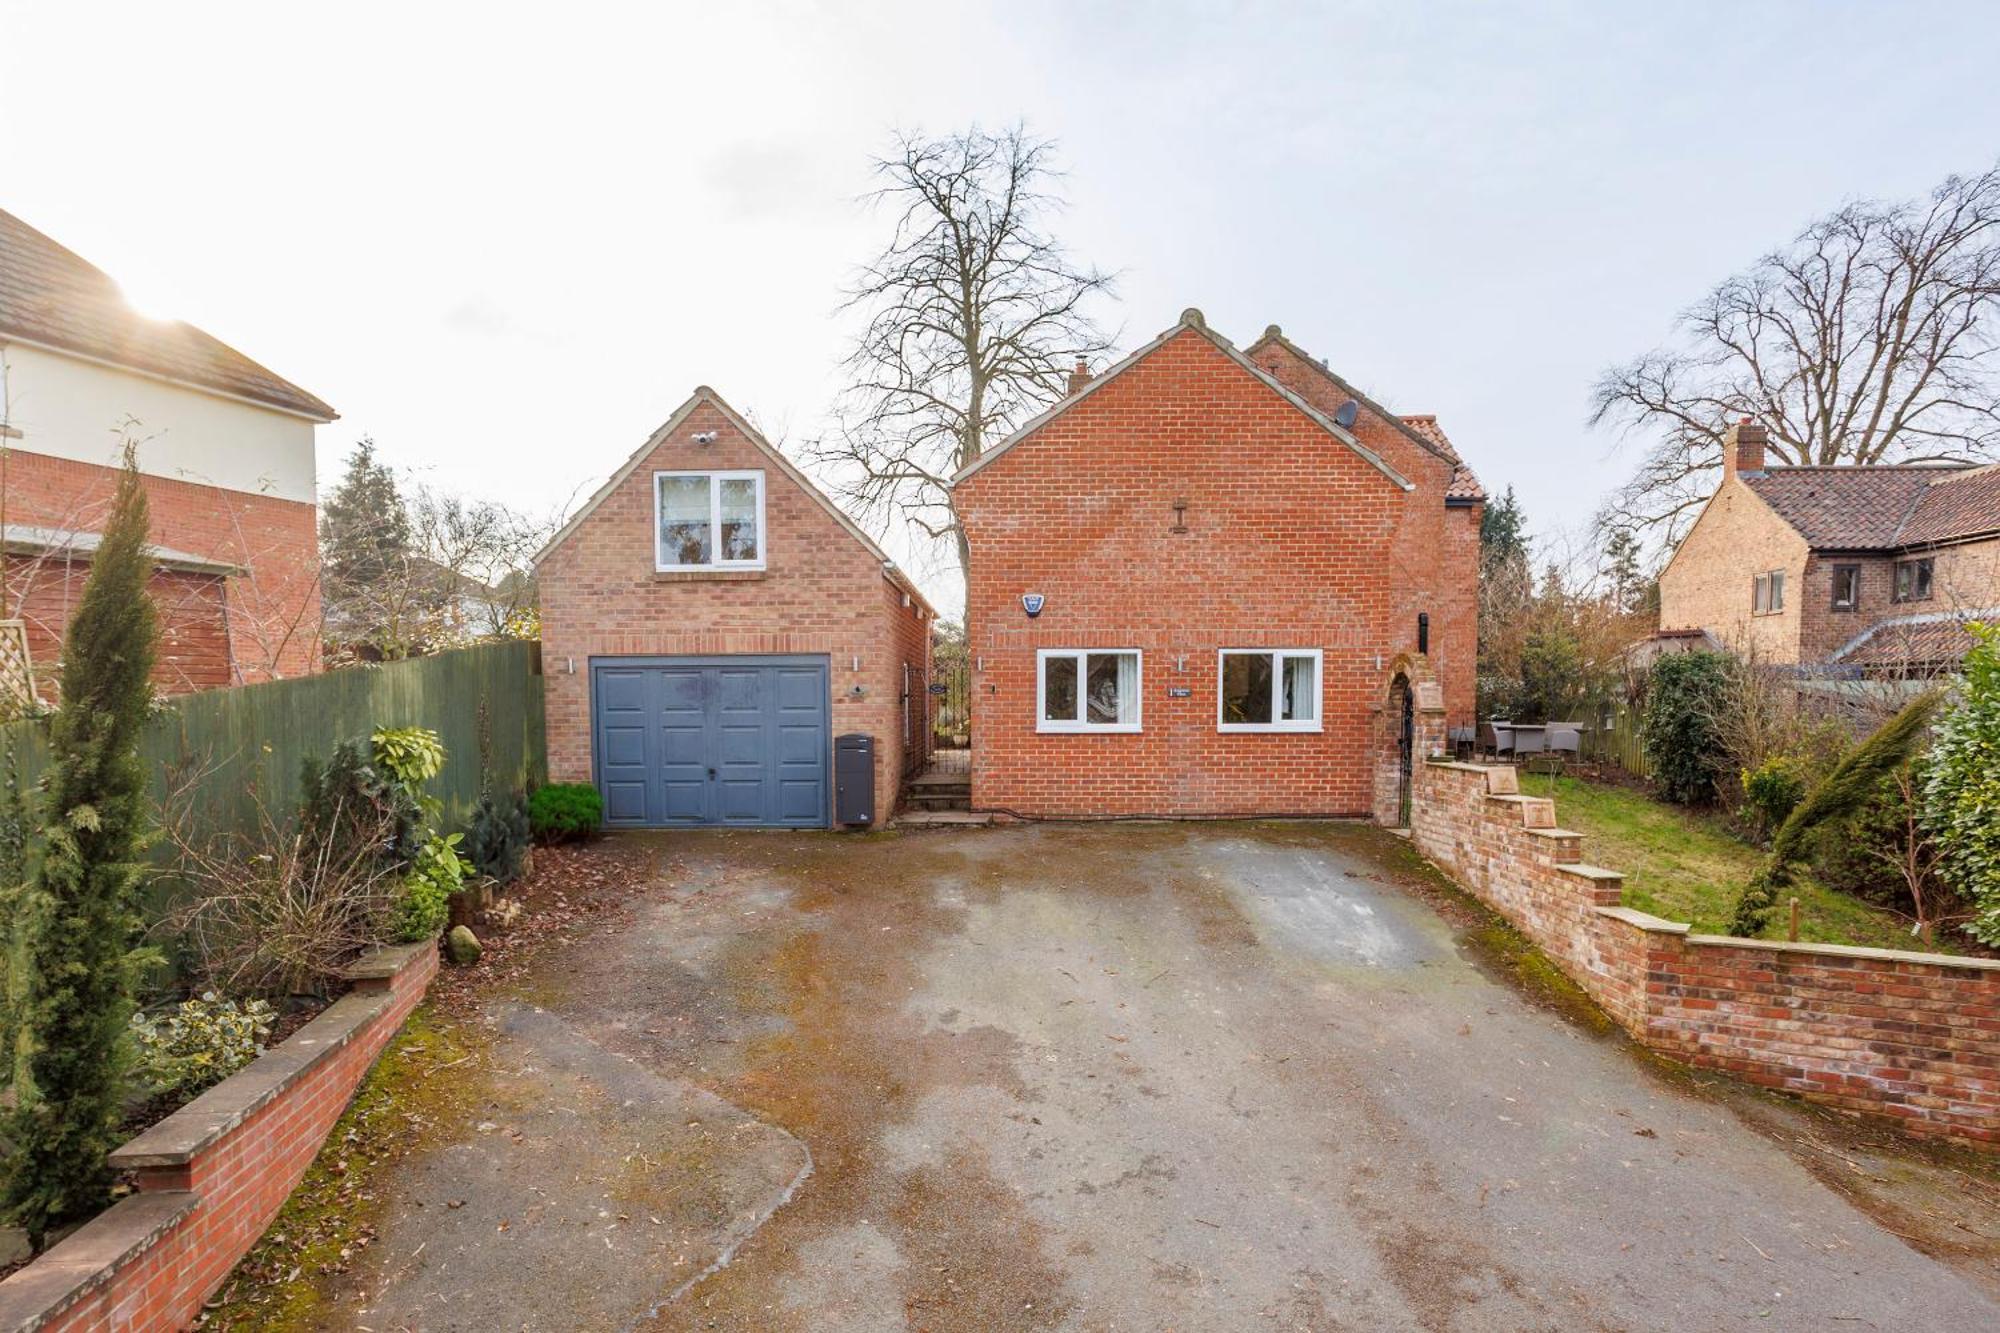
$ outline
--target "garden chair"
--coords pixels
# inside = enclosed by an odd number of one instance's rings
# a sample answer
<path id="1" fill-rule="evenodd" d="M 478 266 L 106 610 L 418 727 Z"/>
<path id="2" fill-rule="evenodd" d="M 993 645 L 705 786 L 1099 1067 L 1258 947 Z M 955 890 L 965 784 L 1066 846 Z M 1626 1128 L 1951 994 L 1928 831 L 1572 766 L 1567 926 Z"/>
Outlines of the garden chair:
<path id="1" fill-rule="evenodd" d="M 1479 747 L 1482 752 L 1496 759 L 1511 756 L 1514 749 L 1514 741 L 1511 727 L 1503 722 L 1489 722 L 1480 728 Z"/>

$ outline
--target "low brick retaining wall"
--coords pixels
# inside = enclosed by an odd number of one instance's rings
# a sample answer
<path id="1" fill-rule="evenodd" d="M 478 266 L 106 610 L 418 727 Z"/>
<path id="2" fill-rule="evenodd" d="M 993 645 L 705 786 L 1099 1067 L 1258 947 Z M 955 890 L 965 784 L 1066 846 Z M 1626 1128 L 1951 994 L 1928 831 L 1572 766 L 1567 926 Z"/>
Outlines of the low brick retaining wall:
<path id="1" fill-rule="evenodd" d="M 429 942 L 378 950 L 350 969 L 351 990 L 283 1043 L 115 1151 L 113 1166 L 136 1173 L 138 1189 L 0 1284 L 0 1333 L 90 1330 L 142 1333 L 184 1329 L 264 1231 L 307 1169 L 377 1056 L 422 999 L 438 968 L 438 947 Z"/>
<path id="2" fill-rule="evenodd" d="M 1852 1110 L 1897 1118 L 1907 1130 L 2000 1147 L 2000 962 L 1923 953 L 1694 935 L 1689 928 L 1622 906 L 1622 875 L 1583 861 L 1583 835 L 1559 827 L 1553 800 L 1522 795 L 1514 768 L 1435 762 L 1418 766 L 1411 835 L 1418 849 L 1531 938 L 1636 1039 L 1677 1059 Z"/>

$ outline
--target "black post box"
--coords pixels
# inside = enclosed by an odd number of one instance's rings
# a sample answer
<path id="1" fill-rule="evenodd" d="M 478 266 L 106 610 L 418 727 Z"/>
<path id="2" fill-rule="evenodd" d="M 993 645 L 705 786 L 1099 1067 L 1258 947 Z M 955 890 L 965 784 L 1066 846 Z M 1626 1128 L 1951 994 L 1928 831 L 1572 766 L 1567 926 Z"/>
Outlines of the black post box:
<path id="1" fill-rule="evenodd" d="M 874 785 L 875 768 L 872 735 L 848 734 L 835 738 L 835 816 L 837 824 L 849 826 L 868 826 L 872 824 L 875 800 Z"/>

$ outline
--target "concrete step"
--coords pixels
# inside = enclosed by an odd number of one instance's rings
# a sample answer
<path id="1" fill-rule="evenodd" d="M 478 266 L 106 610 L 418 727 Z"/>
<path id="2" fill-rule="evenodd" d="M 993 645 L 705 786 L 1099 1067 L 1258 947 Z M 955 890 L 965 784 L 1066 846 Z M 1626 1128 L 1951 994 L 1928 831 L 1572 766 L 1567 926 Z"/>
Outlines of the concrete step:
<path id="1" fill-rule="evenodd" d="M 966 810 L 970 808 L 970 791 L 947 791 L 932 789 L 928 790 L 916 789 L 909 792 L 906 797 L 906 803 L 914 809 L 929 810 Z"/>
<path id="2" fill-rule="evenodd" d="M 925 773 L 909 780 L 909 786 L 915 789 L 961 789 L 969 791 L 970 787 L 969 774 L 962 773 Z"/>
<path id="3" fill-rule="evenodd" d="M 894 827 L 925 828 L 965 828 L 989 826 L 995 822 L 993 815 L 962 810 L 911 810 L 898 815 L 892 822 Z"/>

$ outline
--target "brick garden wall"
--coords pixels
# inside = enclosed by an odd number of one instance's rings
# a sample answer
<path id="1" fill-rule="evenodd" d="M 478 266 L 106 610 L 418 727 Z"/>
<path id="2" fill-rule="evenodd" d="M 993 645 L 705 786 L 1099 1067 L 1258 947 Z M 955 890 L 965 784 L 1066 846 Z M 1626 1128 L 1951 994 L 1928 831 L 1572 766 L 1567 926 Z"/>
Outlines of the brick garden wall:
<path id="1" fill-rule="evenodd" d="M 60 1333 L 152 1333 L 185 1328 L 268 1226 L 317 1153 L 377 1056 L 423 997 L 439 965 L 435 942 L 382 950 L 354 970 L 354 989 L 275 1049 L 126 1144 L 113 1155 L 114 1168 L 136 1172 L 138 1189 L 0 1284 L 0 1329 Z"/>
<path id="2" fill-rule="evenodd" d="M 589 660 L 595 657 L 754 654 L 824 655 L 830 660 L 831 734 L 866 733 L 876 737 L 876 824 L 885 824 L 895 808 L 901 782 L 903 662 L 927 664 L 930 623 L 884 573 L 881 562 L 710 402 L 702 402 L 544 559 L 538 569 L 549 773 L 552 781 L 593 781 Z M 658 572 L 654 533 L 654 472 L 677 470 L 753 470 L 765 473 L 765 570 Z M 693 437 L 710 432 L 715 441 L 697 445 Z"/>
<path id="3" fill-rule="evenodd" d="M 1692 935 L 1688 927 L 1621 906 L 1622 876 L 1582 860 L 1582 835 L 1558 828 L 1553 801 L 1520 795 L 1514 768 L 1434 763 L 1420 765 L 1411 834 L 1419 849 L 1541 947 L 1636 1039 L 1675 1058 L 1854 1111 L 1895 1118 L 1909 1131 L 2000 1146 L 2000 962 L 1894 951 Z"/>

